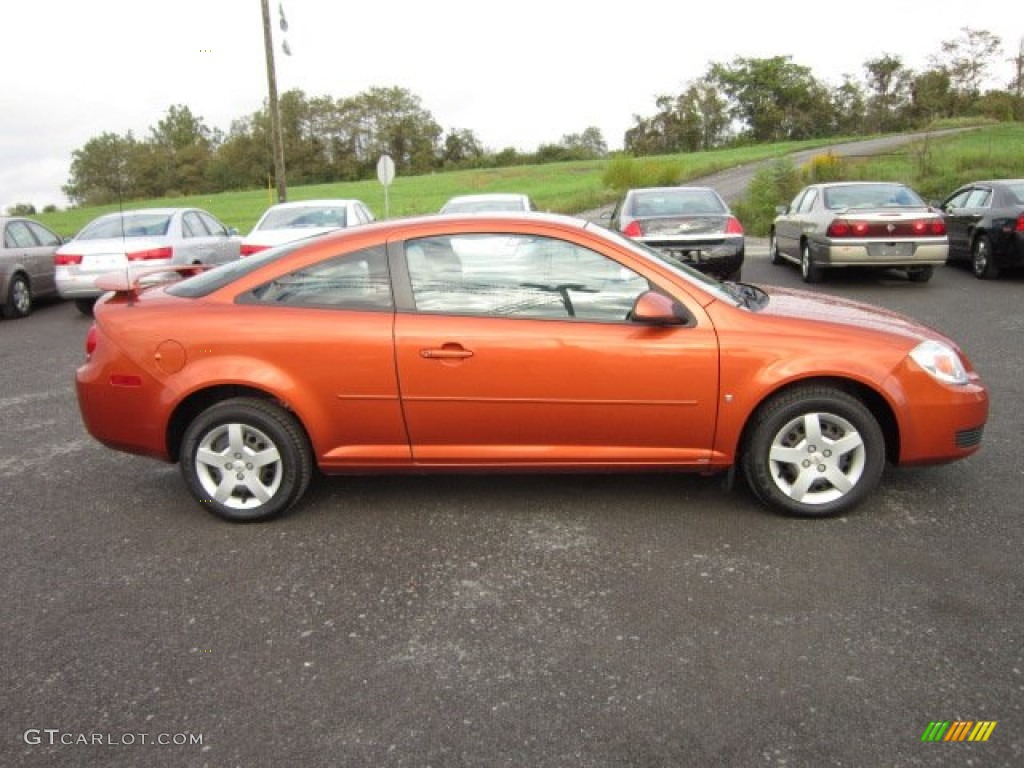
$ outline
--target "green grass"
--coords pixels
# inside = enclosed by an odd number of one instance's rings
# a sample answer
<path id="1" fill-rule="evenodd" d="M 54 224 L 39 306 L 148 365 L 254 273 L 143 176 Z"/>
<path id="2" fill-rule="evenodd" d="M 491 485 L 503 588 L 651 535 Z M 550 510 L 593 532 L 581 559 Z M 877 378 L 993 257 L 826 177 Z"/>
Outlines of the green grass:
<path id="1" fill-rule="evenodd" d="M 388 190 L 390 217 L 436 212 L 447 199 L 458 194 L 507 191 L 529 194 L 541 210 L 572 214 L 596 208 L 615 199 L 618 193 L 604 184 L 603 177 L 612 159 L 439 173 L 410 177 L 398 176 Z M 898 154 L 852 162 L 845 170 L 854 177 L 892 178 L 907 181 L 926 198 L 941 197 L 962 182 L 982 177 L 1024 177 L 1024 124 L 1003 123 L 953 137 L 931 140 L 925 145 L 915 145 Z M 668 168 L 680 183 L 735 166 L 844 141 L 835 138 L 750 146 L 722 150 L 635 159 L 642 181 L 646 170 L 652 180 L 661 179 Z M 229 225 L 246 234 L 264 210 L 275 201 L 272 189 L 256 189 L 209 195 L 126 201 L 125 209 L 164 206 L 197 206 L 208 210 Z M 288 188 L 288 200 L 323 198 L 357 198 L 366 202 L 380 219 L 385 217 L 385 189 L 375 180 Z M 117 210 L 117 204 L 99 207 L 78 208 L 38 215 L 38 219 L 63 235 L 71 236 L 99 214 Z"/>

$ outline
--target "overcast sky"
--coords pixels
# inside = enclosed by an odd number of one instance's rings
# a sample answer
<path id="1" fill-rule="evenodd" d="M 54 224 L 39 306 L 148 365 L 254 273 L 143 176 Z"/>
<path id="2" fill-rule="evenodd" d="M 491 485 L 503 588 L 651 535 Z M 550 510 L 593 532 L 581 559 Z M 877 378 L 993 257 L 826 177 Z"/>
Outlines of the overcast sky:
<path id="1" fill-rule="evenodd" d="M 415 94 L 443 129 L 470 129 L 489 150 L 512 146 L 527 152 L 593 125 L 599 127 L 610 149 L 618 149 L 634 115 L 652 116 L 657 95 L 678 93 L 713 62 L 729 63 L 734 58 L 788 55 L 826 82 L 837 86 L 845 73 L 861 78 L 864 61 L 890 52 L 912 69 L 924 69 L 943 41 L 959 37 L 964 26 L 991 31 L 1003 39 L 1004 55 L 991 84 L 1004 88 L 1013 75 L 1009 57 L 1017 51 L 1024 29 L 1018 0 L 953 1 L 862 0 L 840 6 L 818 2 L 607 2 L 603 0 L 393 0 L 375 3 L 322 0 L 282 0 L 290 31 L 283 35 L 275 25 L 278 92 L 298 87 L 311 96 L 348 97 L 374 86 L 399 86 Z M 227 131 L 232 120 L 259 110 L 267 92 L 260 0 L 31 0 L 11 1 L 0 16 L 4 32 L 0 47 L 0 209 L 15 203 L 67 205 L 60 188 L 67 182 L 72 152 L 105 131 L 144 138 L 172 104 L 185 104 L 210 127 Z M 286 37 L 293 56 L 280 54 L 280 37 Z M 270 0 L 275 23 L 278 1 Z"/>

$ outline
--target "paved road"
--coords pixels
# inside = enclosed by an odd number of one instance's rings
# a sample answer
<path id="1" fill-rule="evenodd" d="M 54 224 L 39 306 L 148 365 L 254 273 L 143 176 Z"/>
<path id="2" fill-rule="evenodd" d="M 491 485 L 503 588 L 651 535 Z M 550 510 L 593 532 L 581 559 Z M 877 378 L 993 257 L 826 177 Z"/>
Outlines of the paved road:
<path id="1" fill-rule="evenodd" d="M 0 544 L 4 608 L 0 617 L 0 766 L 552 766 L 1007 766 L 1024 764 L 1024 588 L 1020 420 L 1024 277 L 983 284 L 961 269 L 944 268 L 924 287 L 897 277 L 842 275 L 816 288 L 905 310 L 958 337 L 993 390 L 993 415 L 981 453 L 953 466 L 888 472 L 878 493 L 857 513 L 825 522 L 788 519 L 765 512 L 744 491 L 724 492 L 718 479 L 685 476 L 364 478 L 321 480 L 296 513 L 269 525 L 234 526 L 219 522 L 189 500 L 175 468 L 110 452 L 90 440 L 79 423 L 71 382 L 88 324 L 69 304 L 50 304 L 23 321 L 0 322 L 0 504 L 6 528 Z M 987 744 L 923 744 L 919 739 L 931 720 L 997 720 Z M 746 278 L 798 286 L 797 274 L 753 254 Z M 154 745 L 156 739 L 202 739 L 202 744 Z"/>

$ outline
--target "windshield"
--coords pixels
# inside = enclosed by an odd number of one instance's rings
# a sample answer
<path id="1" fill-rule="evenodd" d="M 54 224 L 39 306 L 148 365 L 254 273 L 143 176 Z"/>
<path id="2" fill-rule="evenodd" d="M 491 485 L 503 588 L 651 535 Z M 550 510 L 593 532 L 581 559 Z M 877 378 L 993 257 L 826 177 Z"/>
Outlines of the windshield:
<path id="1" fill-rule="evenodd" d="M 262 230 L 291 229 L 335 227 L 345 227 L 347 220 L 347 209 L 342 206 L 305 206 L 274 209 L 270 210 L 256 228 Z"/>
<path id="2" fill-rule="evenodd" d="M 82 240 L 90 240 L 115 238 L 152 237 L 166 235 L 169 227 L 171 215 L 164 213 L 125 213 L 95 220 L 84 228 L 75 239 Z"/>

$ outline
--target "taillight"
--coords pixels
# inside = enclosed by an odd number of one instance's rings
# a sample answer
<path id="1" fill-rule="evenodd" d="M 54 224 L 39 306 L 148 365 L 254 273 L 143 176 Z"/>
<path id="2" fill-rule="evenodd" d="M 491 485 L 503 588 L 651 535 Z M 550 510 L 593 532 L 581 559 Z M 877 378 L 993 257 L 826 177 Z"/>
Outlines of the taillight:
<path id="1" fill-rule="evenodd" d="M 1018 218 L 1016 224 L 1015 230 L 1018 232 L 1024 232 L 1024 214 L 1021 214 Z"/>
<path id="2" fill-rule="evenodd" d="M 727 221 L 725 233 L 728 234 L 738 234 L 742 235 L 744 231 L 742 226 L 737 218 L 730 216 Z"/>
<path id="3" fill-rule="evenodd" d="M 869 226 L 867 222 L 861 221 L 849 221 L 838 219 L 830 224 L 827 231 L 827 236 L 839 238 L 852 236 L 859 237 L 867 236 L 869 232 Z"/>
<path id="4" fill-rule="evenodd" d="M 638 221 L 632 220 L 623 230 L 623 234 L 629 237 L 640 237 L 642 233 L 641 227 Z"/>
<path id="5" fill-rule="evenodd" d="M 173 255 L 173 248 L 168 246 L 158 248 L 126 253 L 126 258 L 130 261 L 150 260 L 161 259 L 171 259 Z"/>
<path id="6" fill-rule="evenodd" d="M 268 248 L 270 246 L 253 244 L 242 244 L 240 248 L 240 256 L 244 257 L 245 256 L 252 255 Z"/>
<path id="7" fill-rule="evenodd" d="M 940 236 L 946 234 L 946 228 L 944 220 L 940 219 L 924 219 L 922 220 L 916 220 L 911 223 L 912 232 L 916 235 L 923 235 L 928 234 L 936 236 Z"/>
<path id="8" fill-rule="evenodd" d="M 91 359 L 91 355 L 96 349 L 98 342 L 98 332 L 95 324 L 92 324 L 87 333 L 85 340 L 85 351 L 87 360 Z"/>
<path id="9" fill-rule="evenodd" d="M 54 258 L 54 266 L 68 266 L 81 264 L 84 256 L 77 254 L 62 254 L 56 253 L 53 258 Z"/>

